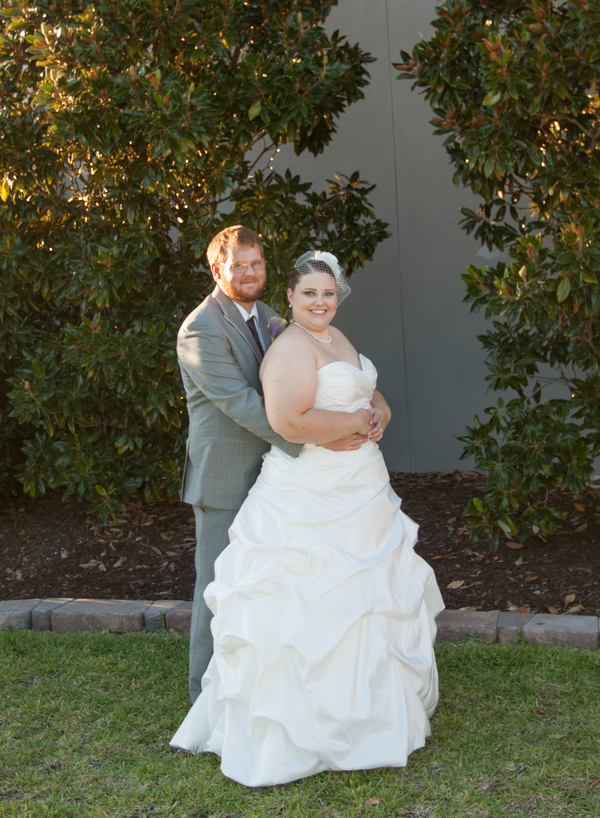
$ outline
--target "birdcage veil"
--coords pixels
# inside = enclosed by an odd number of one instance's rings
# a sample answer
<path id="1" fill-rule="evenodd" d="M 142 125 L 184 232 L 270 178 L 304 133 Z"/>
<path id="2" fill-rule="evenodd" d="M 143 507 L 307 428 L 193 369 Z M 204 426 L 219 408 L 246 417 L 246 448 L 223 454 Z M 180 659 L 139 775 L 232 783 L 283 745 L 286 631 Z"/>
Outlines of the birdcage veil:
<path id="1" fill-rule="evenodd" d="M 332 253 L 316 250 L 312 250 L 305 253 L 299 257 L 295 263 L 292 274 L 306 275 L 313 273 L 325 273 L 334 276 L 337 298 L 337 306 L 350 294 L 351 290 L 345 273 L 339 264 L 336 257 Z"/>

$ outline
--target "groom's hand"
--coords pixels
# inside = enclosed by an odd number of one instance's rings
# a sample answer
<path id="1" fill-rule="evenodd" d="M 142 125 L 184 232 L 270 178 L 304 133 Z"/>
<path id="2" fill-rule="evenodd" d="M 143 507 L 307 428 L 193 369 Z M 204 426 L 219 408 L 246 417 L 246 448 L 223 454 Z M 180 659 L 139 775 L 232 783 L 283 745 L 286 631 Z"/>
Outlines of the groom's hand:
<path id="1" fill-rule="evenodd" d="M 363 444 L 368 441 L 368 437 L 358 434 L 354 434 L 343 438 L 323 444 L 318 444 L 323 447 L 333 451 L 351 451 L 360 449 Z"/>

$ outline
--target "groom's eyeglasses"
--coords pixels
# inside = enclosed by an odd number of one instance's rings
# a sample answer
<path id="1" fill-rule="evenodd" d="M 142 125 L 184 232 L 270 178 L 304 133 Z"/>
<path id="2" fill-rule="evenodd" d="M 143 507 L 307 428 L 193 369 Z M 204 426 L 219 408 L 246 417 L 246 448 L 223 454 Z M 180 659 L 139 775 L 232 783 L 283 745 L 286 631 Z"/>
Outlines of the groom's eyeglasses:
<path id="1" fill-rule="evenodd" d="M 250 265 L 254 271 L 264 270 L 266 263 L 264 257 L 263 259 L 258 259 L 254 261 L 249 265 L 244 262 L 235 262 L 228 265 L 234 273 L 245 273 Z"/>

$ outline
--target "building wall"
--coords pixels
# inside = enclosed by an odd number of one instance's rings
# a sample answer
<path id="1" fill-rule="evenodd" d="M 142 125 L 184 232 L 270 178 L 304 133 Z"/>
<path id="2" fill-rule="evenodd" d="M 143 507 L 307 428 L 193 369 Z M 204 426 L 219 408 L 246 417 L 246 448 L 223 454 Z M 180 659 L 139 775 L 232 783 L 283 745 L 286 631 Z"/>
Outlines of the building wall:
<path id="1" fill-rule="evenodd" d="M 377 58 L 370 68 L 371 83 L 365 90 L 365 99 L 349 108 L 338 122 L 338 133 L 322 155 L 296 157 L 288 146 L 275 156 L 274 168 L 281 173 L 287 166 L 320 189 L 337 172 L 360 171 L 362 178 L 378 185 L 370 196 L 378 217 L 390 223 L 391 238 L 380 246 L 373 261 L 351 278 L 352 295 L 342 304 L 335 322 L 361 351 L 373 360 L 379 370 L 379 387 L 392 406 L 394 418 L 381 443 L 389 469 L 404 471 L 450 471 L 472 467 L 472 462 L 458 460 L 463 446 L 455 439 L 476 414 L 493 401 L 485 395 L 484 353 L 476 336 L 484 331 L 486 321 L 463 304 L 464 288 L 460 275 L 471 262 L 483 267 L 490 255 L 458 227 L 461 206 L 474 206 L 472 194 L 455 188 L 442 137 L 432 135 L 430 106 L 408 81 L 399 81 L 391 63 L 400 61 L 400 48 L 410 52 L 417 41 L 431 35 L 430 21 L 435 18 L 435 0 L 340 0 L 327 20 L 328 31 L 338 30 Z"/>

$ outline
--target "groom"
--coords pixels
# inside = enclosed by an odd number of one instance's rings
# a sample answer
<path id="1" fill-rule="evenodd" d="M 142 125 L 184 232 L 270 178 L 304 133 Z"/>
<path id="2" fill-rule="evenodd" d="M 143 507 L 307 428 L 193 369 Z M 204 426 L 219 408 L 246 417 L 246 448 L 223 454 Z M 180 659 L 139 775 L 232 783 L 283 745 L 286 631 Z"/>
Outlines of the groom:
<path id="1" fill-rule="evenodd" d="M 268 324 L 281 326 L 281 319 L 272 309 L 258 300 L 266 287 L 266 265 L 259 235 L 238 224 L 219 232 L 208 245 L 207 255 L 216 288 L 184 321 L 178 333 L 177 352 L 187 399 L 189 426 L 181 500 L 193 506 L 196 520 L 196 578 L 191 622 L 189 688 L 193 702 L 201 692 L 201 679 L 212 656 L 211 613 L 203 599 L 204 588 L 214 579 L 214 562 L 228 543 L 228 530 L 259 473 L 263 456 L 273 444 L 295 458 L 303 446 L 288 442 L 271 429 L 266 416 L 259 374 L 260 363 L 272 339 Z M 326 445 L 337 451 L 357 449 L 367 439 L 354 435 Z"/>

